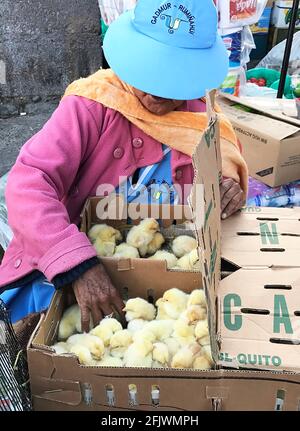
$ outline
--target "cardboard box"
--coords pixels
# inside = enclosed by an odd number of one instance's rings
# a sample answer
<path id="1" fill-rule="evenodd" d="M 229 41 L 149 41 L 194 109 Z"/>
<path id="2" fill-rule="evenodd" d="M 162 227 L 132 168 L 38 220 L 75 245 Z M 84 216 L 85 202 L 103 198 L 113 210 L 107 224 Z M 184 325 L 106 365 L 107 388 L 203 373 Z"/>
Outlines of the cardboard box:
<path id="1" fill-rule="evenodd" d="M 272 19 L 272 23 L 275 27 L 280 28 L 288 28 L 291 18 L 291 13 L 292 9 L 293 1 L 278 0 L 275 3 L 273 10 Z M 298 10 L 298 14 L 296 22 L 296 28 L 300 28 L 300 7 Z"/>
<path id="2" fill-rule="evenodd" d="M 222 223 L 222 257 L 235 266 L 235 270 L 227 277 L 221 281 L 218 291 L 218 330 L 220 345 L 220 359 L 219 364 L 225 367 L 296 371 L 300 372 L 300 293 L 300 209 L 249 208 Z"/>
<path id="3" fill-rule="evenodd" d="M 264 108 L 255 109 L 249 104 L 244 102 L 245 98 L 239 99 L 234 97 L 235 101 L 223 97 L 218 100 L 222 110 L 231 122 L 243 148 L 243 155 L 247 163 L 250 175 L 262 182 L 272 187 L 283 185 L 300 178 L 300 123 L 297 125 L 298 120 L 288 119 L 283 114 L 274 112 L 263 113 Z M 238 106 L 237 102 L 245 106 L 250 107 L 249 112 Z"/>
<path id="4" fill-rule="evenodd" d="M 226 362 L 224 368 L 208 371 L 165 369 L 88 367 L 80 365 L 73 355 L 57 355 L 49 347 L 55 338 L 60 318 L 65 307 L 64 292 L 57 292 L 46 316 L 41 322 L 31 340 L 28 349 L 28 360 L 34 410 L 174 410 L 194 410 L 198 411 L 219 410 L 299 410 L 300 390 L 300 373 L 225 369 L 229 366 L 240 366 L 240 364 Z M 213 356 L 217 361 L 219 356 L 219 344 L 222 340 L 218 326 L 219 296 L 218 292 L 225 292 L 228 282 L 238 277 L 239 285 L 235 286 L 239 293 L 248 279 L 239 279 L 241 272 L 250 271 L 244 263 L 249 257 L 249 266 L 255 253 L 241 253 L 241 261 L 237 260 L 236 265 L 243 265 L 242 269 L 231 274 L 220 283 L 221 255 L 220 205 L 219 186 L 221 167 L 220 158 L 218 117 L 211 109 L 212 102 L 209 97 L 207 101 L 210 114 L 209 126 L 193 156 L 195 175 L 194 183 L 189 200 L 201 253 L 203 286 L 207 296 Z M 197 183 L 204 185 L 204 220 L 196 210 Z M 248 212 L 236 216 L 233 225 L 229 224 L 227 231 L 242 231 L 244 224 L 249 221 Z M 223 252 L 231 263 L 231 271 L 236 270 L 235 261 L 239 256 L 234 248 L 235 258 L 231 257 L 231 249 L 223 246 Z M 130 295 L 139 295 L 147 298 L 148 294 L 143 285 L 132 285 Z M 154 297 L 161 296 L 164 291 L 173 285 L 166 282 L 164 286 L 152 286 L 155 292 Z M 295 265 L 296 259 L 289 250 L 287 258 Z M 270 271 L 265 261 L 256 263 L 263 266 L 262 271 Z M 295 273 L 294 268 L 286 282 L 292 282 Z M 284 218 L 290 221 L 292 212 Z M 273 261 L 280 267 L 280 261 Z M 291 237 L 294 245 L 296 237 Z M 188 291 L 184 285 L 180 288 Z M 271 232 L 276 236 L 271 225 Z M 256 270 L 253 264 L 251 270 Z"/>
<path id="5" fill-rule="evenodd" d="M 138 224 L 140 220 L 149 217 L 162 220 L 161 230 L 165 238 L 171 238 L 178 232 L 195 236 L 194 227 L 192 220 L 192 214 L 188 205 L 176 205 L 172 206 L 168 205 L 142 205 L 133 203 L 129 204 L 125 204 L 121 196 L 111 196 L 106 198 L 96 197 L 88 199 L 81 215 L 81 231 L 87 233 L 92 226 L 98 223 L 105 223 L 118 229 L 122 232 L 127 232 L 130 227 L 128 224 L 128 218 L 134 218 L 131 223 Z M 201 273 L 196 271 L 188 271 L 168 270 L 165 261 L 150 260 L 145 258 L 133 259 L 102 257 L 101 260 L 112 280 L 113 284 L 117 286 L 121 289 L 125 287 L 130 290 L 133 286 L 144 286 L 145 291 L 152 291 L 154 285 L 156 289 L 162 289 L 166 284 L 181 288 L 184 284 L 190 291 L 202 287 L 202 282 Z M 187 226 L 190 230 L 185 231 L 183 223 L 187 223 Z"/>

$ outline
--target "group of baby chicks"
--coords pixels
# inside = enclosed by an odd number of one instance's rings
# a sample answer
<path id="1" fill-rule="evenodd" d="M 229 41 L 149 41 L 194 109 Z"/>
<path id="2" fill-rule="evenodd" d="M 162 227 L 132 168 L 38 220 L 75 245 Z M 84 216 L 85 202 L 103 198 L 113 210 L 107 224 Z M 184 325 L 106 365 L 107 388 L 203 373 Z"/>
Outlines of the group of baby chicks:
<path id="1" fill-rule="evenodd" d="M 65 311 L 59 325 L 58 336 L 59 342 L 51 346 L 57 354 L 74 353 L 78 358 L 80 363 L 84 365 L 116 367 L 138 367 L 196 369 L 206 370 L 212 368 L 213 362 L 211 354 L 210 341 L 207 317 L 207 308 L 205 296 L 203 289 L 197 289 L 188 294 L 176 288 L 172 288 L 166 291 L 162 297 L 156 301 L 156 306 L 139 297 L 128 300 L 124 308 L 127 328 L 123 329 L 121 323 L 113 317 L 105 318 L 94 328 L 88 333 L 81 333 L 81 321 L 80 310 L 77 305 L 73 305 Z"/>
<path id="2" fill-rule="evenodd" d="M 113 227 L 106 224 L 99 224 L 95 225 L 89 230 L 88 235 L 97 252 L 98 256 L 103 257 L 128 258 L 136 259 L 142 257 L 146 257 L 153 260 L 165 260 L 167 264 L 167 269 L 188 270 L 200 270 L 200 264 L 197 249 L 197 242 L 195 238 L 187 235 L 181 235 L 173 240 L 171 246 L 172 252 L 160 249 L 165 242 L 165 238 L 160 231 L 159 224 L 154 218 L 148 218 L 143 220 L 137 225 L 133 226 L 129 231 L 126 238 L 126 242 L 122 242 L 122 236 L 121 232 Z"/>

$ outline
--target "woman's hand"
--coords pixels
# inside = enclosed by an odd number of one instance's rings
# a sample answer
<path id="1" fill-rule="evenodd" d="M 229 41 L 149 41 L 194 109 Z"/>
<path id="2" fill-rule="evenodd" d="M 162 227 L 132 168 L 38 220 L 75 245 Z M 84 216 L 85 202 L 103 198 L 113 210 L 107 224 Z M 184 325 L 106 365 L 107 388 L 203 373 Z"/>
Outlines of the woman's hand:
<path id="1" fill-rule="evenodd" d="M 82 332 L 89 332 L 90 312 L 92 316 L 94 325 L 98 325 L 102 318 L 116 311 L 123 317 L 124 315 L 123 311 L 124 304 L 118 292 L 112 283 L 103 265 L 99 264 L 86 271 L 80 278 L 73 283 L 73 288 L 75 296 L 81 311 L 81 316 Z"/>
<path id="2" fill-rule="evenodd" d="M 223 220 L 230 216 L 237 211 L 242 208 L 245 203 L 245 198 L 244 193 L 239 184 L 234 180 L 230 178 L 225 178 L 220 186 L 221 206 L 221 216 Z"/>

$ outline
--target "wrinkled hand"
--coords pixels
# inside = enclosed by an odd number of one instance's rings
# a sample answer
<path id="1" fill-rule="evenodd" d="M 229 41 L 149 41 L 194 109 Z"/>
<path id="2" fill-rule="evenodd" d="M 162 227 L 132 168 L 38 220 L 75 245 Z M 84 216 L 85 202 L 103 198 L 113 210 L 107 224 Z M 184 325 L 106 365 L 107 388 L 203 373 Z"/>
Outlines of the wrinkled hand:
<path id="1" fill-rule="evenodd" d="M 241 208 L 245 203 L 245 198 L 244 193 L 239 184 L 234 180 L 230 178 L 225 178 L 220 186 L 221 206 L 221 216 L 223 220 L 230 216 Z"/>
<path id="2" fill-rule="evenodd" d="M 124 314 L 122 310 L 124 308 L 124 304 L 118 292 L 112 283 L 103 265 L 100 264 L 93 267 L 87 271 L 73 283 L 73 288 L 75 296 L 81 311 L 81 318 L 82 330 L 85 332 L 89 332 L 90 314 L 91 313 L 94 325 L 97 325 L 104 316 L 109 315 L 114 312 L 114 308 L 123 318 Z"/>

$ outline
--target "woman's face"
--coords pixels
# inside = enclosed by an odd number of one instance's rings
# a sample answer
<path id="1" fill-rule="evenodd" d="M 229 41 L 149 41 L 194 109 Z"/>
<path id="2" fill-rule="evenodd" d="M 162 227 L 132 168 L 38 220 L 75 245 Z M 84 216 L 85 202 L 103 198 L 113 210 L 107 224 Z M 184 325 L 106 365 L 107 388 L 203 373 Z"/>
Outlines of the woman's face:
<path id="1" fill-rule="evenodd" d="M 134 93 L 140 101 L 144 107 L 152 113 L 159 115 L 164 115 L 172 111 L 181 106 L 185 102 L 182 100 L 168 99 L 160 97 L 153 96 L 150 94 L 141 91 L 137 89 L 133 88 Z"/>

